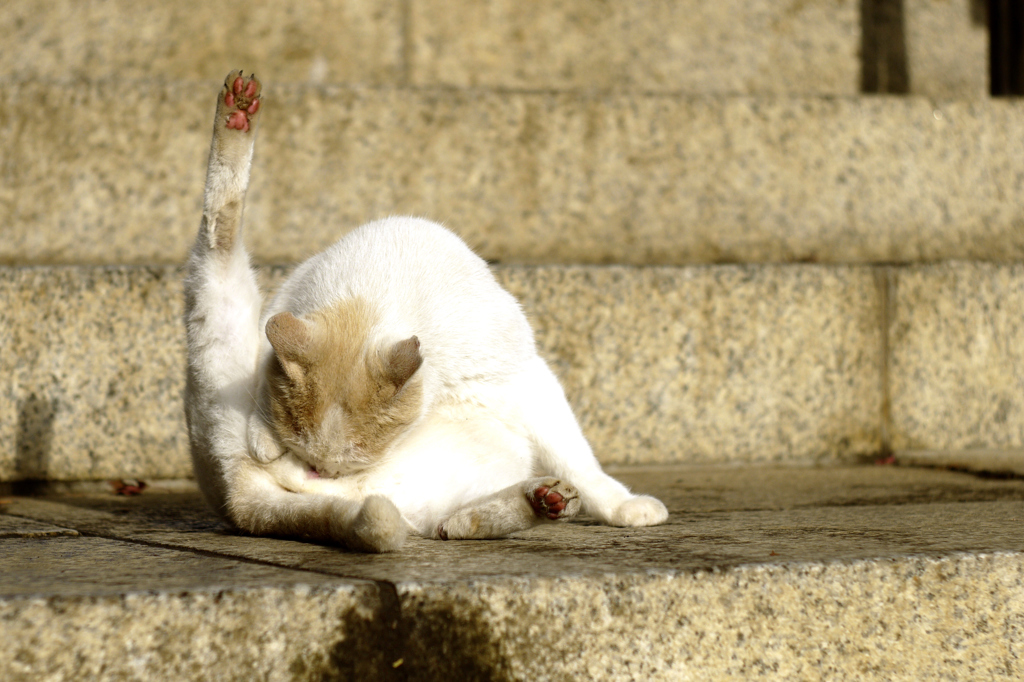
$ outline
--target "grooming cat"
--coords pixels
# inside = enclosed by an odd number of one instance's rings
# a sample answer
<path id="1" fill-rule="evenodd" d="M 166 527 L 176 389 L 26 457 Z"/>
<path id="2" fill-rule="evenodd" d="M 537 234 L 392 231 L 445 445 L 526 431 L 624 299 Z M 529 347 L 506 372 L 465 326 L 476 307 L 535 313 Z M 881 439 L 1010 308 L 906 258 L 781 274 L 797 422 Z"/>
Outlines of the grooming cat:
<path id="1" fill-rule="evenodd" d="M 235 526 L 250 533 L 308 537 L 371 552 L 399 549 L 409 532 L 440 539 L 492 538 L 574 516 L 581 508 L 605 523 L 621 526 L 657 525 L 668 517 L 664 505 L 652 497 L 635 495 L 601 470 L 573 415 L 557 379 L 537 353 L 532 332 L 516 300 L 498 285 L 486 265 L 458 237 L 439 225 L 414 218 L 392 218 L 365 225 L 296 268 L 260 317 L 263 301 L 241 240 L 241 219 L 262 100 L 259 80 L 230 73 L 218 98 L 200 230 L 188 261 L 185 289 L 188 354 L 186 409 L 195 474 L 208 502 Z"/>

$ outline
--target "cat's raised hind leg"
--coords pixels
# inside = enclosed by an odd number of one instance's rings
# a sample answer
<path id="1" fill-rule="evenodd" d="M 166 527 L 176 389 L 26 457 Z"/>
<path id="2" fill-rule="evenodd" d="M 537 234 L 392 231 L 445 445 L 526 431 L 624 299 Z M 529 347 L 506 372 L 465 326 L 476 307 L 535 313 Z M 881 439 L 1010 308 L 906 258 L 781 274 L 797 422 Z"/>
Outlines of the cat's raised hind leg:
<path id="1" fill-rule="evenodd" d="M 567 520 L 575 516 L 580 510 L 580 498 L 575 488 L 569 484 L 554 478 L 535 478 L 520 482 L 502 490 L 474 501 L 456 511 L 436 528 L 434 537 L 441 540 L 502 538 L 512 533 L 528 529 L 540 524 L 554 521 Z"/>
<path id="2" fill-rule="evenodd" d="M 228 516 L 227 499 L 237 457 L 247 457 L 246 425 L 254 404 L 256 365 L 260 344 L 259 316 L 263 302 L 240 237 L 243 204 L 248 183 L 260 100 L 260 81 L 233 71 L 218 96 L 204 195 L 203 214 L 198 234 L 188 259 L 184 283 L 187 348 L 186 413 L 193 463 L 197 479 L 211 507 Z"/>

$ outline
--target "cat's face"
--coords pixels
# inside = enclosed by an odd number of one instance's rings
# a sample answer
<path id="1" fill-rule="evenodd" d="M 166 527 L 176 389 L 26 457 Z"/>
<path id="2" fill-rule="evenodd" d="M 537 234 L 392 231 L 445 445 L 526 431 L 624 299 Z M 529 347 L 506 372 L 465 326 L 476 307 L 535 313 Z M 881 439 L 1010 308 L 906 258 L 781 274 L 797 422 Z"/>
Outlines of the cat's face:
<path id="1" fill-rule="evenodd" d="M 288 312 L 277 314 L 268 321 L 266 331 L 274 351 L 266 383 L 272 428 L 285 447 L 325 476 L 339 476 L 365 468 L 376 462 L 396 438 L 419 416 L 422 402 L 422 385 L 415 373 L 422 362 L 418 339 L 414 336 L 382 348 L 368 347 L 367 337 L 372 321 L 366 306 L 359 301 L 347 301 L 299 320 Z"/>

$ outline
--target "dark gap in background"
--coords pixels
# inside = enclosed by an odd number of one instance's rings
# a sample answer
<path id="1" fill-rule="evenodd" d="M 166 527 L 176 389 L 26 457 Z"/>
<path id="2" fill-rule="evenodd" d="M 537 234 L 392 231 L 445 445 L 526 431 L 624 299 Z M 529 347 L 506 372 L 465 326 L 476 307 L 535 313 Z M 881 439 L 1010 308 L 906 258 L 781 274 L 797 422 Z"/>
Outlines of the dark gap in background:
<path id="1" fill-rule="evenodd" d="M 861 25 L 862 29 L 861 60 L 861 90 L 865 93 L 907 94 L 910 90 L 910 78 L 907 53 L 905 17 L 903 0 L 861 0 Z"/>
<path id="2" fill-rule="evenodd" d="M 1024 95 L 1024 4 L 1019 0 L 990 0 L 988 18 L 990 37 L 989 53 L 991 94 L 995 96 L 1017 96 Z"/>

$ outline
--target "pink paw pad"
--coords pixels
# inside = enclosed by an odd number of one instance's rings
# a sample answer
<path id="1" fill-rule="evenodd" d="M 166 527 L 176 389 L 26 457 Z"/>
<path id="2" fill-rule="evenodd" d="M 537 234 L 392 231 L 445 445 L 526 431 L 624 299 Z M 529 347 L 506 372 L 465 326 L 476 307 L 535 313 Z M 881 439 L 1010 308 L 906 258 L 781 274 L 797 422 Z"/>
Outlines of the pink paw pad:
<path id="1" fill-rule="evenodd" d="M 261 88 L 260 82 L 252 74 L 248 79 L 244 78 L 241 72 L 237 72 L 233 80 L 229 74 L 228 80 L 225 84 L 224 104 L 229 110 L 226 117 L 226 127 L 246 132 L 250 130 L 251 119 L 259 110 L 261 102 L 259 96 Z"/>
<path id="2" fill-rule="evenodd" d="M 567 503 L 565 499 L 560 493 L 553 491 L 547 486 L 542 485 L 533 491 L 533 495 L 529 497 L 530 503 L 537 515 L 546 517 L 550 519 L 555 520 L 559 518 L 566 507 Z"/>

